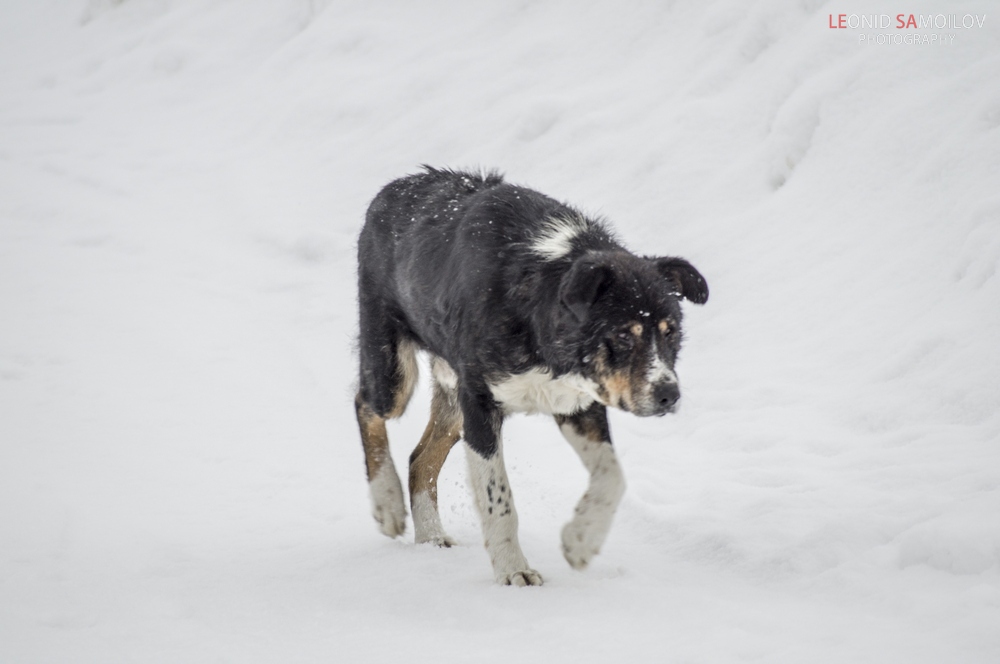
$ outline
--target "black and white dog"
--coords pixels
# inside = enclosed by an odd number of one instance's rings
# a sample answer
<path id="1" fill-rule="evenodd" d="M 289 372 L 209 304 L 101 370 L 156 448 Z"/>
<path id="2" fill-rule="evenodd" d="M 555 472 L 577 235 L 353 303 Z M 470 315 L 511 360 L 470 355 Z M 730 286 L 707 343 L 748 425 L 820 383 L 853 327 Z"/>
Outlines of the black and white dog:
<path id="1" fill-rule="evenodd" d="M 425 167 L 425 172 L 392 181 L 371 202 L 359 240 L 360 380 L 356 404 L 375 518 L 384 534 L 394 537 L 404 533 L 406 512 L 401 484 L 390 456 L 385 421 L 403 415 L 417 377 L 416 350 L 428 351 L 434 380 L 431 418 L 409 461 L 409 489 L 416 541 L 448 546 L 454 543 L 443 530 L 437 507 L 437 477 L 450 450 L 461 437 L 466 440 L 470 479 L 495 577 L 499 584 L 540 585 L 543 577 L 529 566 L 518 542 L 518 520 L 502 456 L 501 427 L 506 416 L 517 411 L 549 413 L 590 472 L 590 484 L 561 536 L 564 555 L 573 568 L 583 568 L 600 549 L 624 490 L 624 480 L 610 440 L 606 407 L 616 407 L 643 417 L 670 413 L 681 395 L 673 366 L 681 343 L 681 297 L 701 305 L 709 296 L 704 277 L 684 259 L 639 257 L 622 247 L 602 223 L 533 190 L 508 184 L 497 173 L 477 174 Z"/>

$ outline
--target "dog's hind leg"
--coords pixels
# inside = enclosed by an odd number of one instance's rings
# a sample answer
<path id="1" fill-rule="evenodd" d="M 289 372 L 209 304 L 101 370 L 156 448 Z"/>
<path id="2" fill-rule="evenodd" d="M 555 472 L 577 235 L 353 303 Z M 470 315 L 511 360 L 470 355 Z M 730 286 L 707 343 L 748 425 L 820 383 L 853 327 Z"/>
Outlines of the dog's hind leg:
<path id="1" fill-rule="evenodd" d="M 389 537 L 399 536 L 405 531 L 406 513 L 401 483 L 391 458 L 385 420 L 398 417 L 402 414 L 412 394 L 417 374 L 414 344 L 407 342 L 378 343 L 378 338 L 367 333 L 362 324 L 361 373 L 361 384 L 356 400 L 356 412 L 364 450 L 372 505 L 372 513 L 382 532 Z"/>
<path id="2" fill-rule="evenodd" d="M 562 543 L 564 556 L 571 566 L 577 569 L 583 569 L 599 551 L 610 529 L 614 514 L 625 490 L 624 478 L 611 443 L 605 407 L 594 402 L 588 409 L 572 415 L 557 415 L 555 419 L 562 433 L 580 457 L 590 474 L 589 488 L 576 506 L 574 517 L 562 530 Z"/>
<path id="3" fill-rule="evenodd" d="M 434 388 L 431 407 L 431 416 L 423 435 L 410 457 L 409 476 L 409 485 L 416 543 L 432 543 L 446 548 L 456 543 L 444 532 L 438 509 L 437 481 L 441 469 L 450 451 L 461 435 L 462 417 L 458 404 L 458 399 L 454 374 L 444 361 L 437 357 L 432 357 L 431 362 L 434 379 Z"/>

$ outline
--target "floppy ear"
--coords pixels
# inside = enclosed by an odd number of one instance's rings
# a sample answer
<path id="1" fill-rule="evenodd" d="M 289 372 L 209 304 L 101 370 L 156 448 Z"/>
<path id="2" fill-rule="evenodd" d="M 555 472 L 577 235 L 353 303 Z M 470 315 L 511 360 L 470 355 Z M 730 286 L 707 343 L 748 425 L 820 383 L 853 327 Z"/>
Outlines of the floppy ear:
<path id="1" fill-rule="evenodd" d="M 677 292 L 683 297 L 697 304 L 703 304 L 708 300 L 709 292 L 707 283 L 703 276 L 687 261 L 681 258 L 664 257 L 654 259 L 659 272 L 674 283 Z"/>
<path id="2" fill-rule="evenodd" d="M 609 266 L 601 263 L 597 257 L 585 255 L 577 259 L 561 280 L 559 295 L 562 304 L 569 309 L 579 322 L 583 322 L 587 317 L 591 306 L 611 283 L 612 274 Z"/>

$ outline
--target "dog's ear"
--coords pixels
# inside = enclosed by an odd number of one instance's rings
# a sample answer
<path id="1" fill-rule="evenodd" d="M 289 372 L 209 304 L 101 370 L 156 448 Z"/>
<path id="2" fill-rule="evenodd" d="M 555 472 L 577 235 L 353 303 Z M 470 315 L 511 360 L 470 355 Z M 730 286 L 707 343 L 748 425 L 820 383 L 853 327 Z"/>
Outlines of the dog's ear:
<path id="1" fill-rule="evenodd" d="M 580 322 L 586 320 L 590 308 L 610 284 L 612 277 L 611 267 L 601 262 L 600 257 L 584 255 L 575 261 L 568 272 L 562 277 L 559 294 L 561 302 L 573 315 Z"/>
<path id="2" fill-rule="evenodd" d="M 653 258 L 659 271 L 663 276 L 672 281 L 678 294 L 696 304 L 703 304 L 708 300 L 709 292 L 707 283 L 703 276 L 687 261 L 681 258 L 669 257 Z"/>

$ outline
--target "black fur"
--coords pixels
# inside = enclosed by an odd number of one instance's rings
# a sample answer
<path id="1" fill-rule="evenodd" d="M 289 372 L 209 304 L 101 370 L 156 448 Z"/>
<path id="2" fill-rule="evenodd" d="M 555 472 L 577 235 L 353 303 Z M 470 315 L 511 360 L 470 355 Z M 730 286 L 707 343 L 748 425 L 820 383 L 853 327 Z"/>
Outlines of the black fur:
<path id="1" fill-rule="evenodd" d="M 373 502 L 373 513 L 383 533 L 394 537 L 404 532 L 405 518 L 402 491 L 389 454 L 385 420 L 403 414 L 415 376 L 414 348 L 431 352 L 435 384 L 431 420 L 410 459 L 410 488 L 417 542 L 453 543 L 443 531 L 437 509 L 436 477 L 449 451 L 460 435 L 474 452 L 469 457 L 472 485 L 496 579 L 505 584 L 540 585 L 542 576 L 530 568 L 517 542 L 517 519 L 499 450 L 503 420 L 511 411 L 550 412 L 591 473 L 591 484 L 562 533 L 564 556 L 572 566 L 582 569 L 599 550 L 625 487 L 612 447 L 606 409 L 613 406 L 643 416 L 670 413 L 681 394 L 673 367 L 682 341 L 680 297 L 701 304 L 709 297 L 704 277 L 684 259 L 639 257 L 624 249 L 603 223 L 537 192 L 506 183 L 497 173 L 478 174 L 425 167 L 425 171 L 388 184 L 371 203 L 359 241 L 360 375 L 357 410 Z"/>
<path id="2" fill-rule="evenodd" d="M 491 394 L 490 385 L 501 378 L 544 367 L 556 377 L 570 372 L 592 376 L 594 356 L 603 350 L 612 368 L 624 365 L 637 342 L 657 344 L 653 336 L 640 340 L 622 338 L 621 327 L 631 322 L 671 320 L 671 332 L 658 347 L 665 363 L 672 368 L 681 341 L 679 296 L 700 304 L 708 300 L 707 282 L 687 261 L 677 258 L 641 258 L 627 251 L 602 223 L 533 190 L 506 183 L 498 173 L 477 174 L 425 167 L 425 172 L 392 181 L 372 200 L 359 241 L 360 399 L 383 417 L 390 412 L 401 381 L 396 366 L 399 343 L 410 341 L 447 361 L 457 374 L 465 437 L 472 447 L 487 457 L 495 451 L 503 410 Z M 535 247 L 551 219 L 569 219 L 580 226 L 569 251 L 553 260 L 539 255 Z"/>

